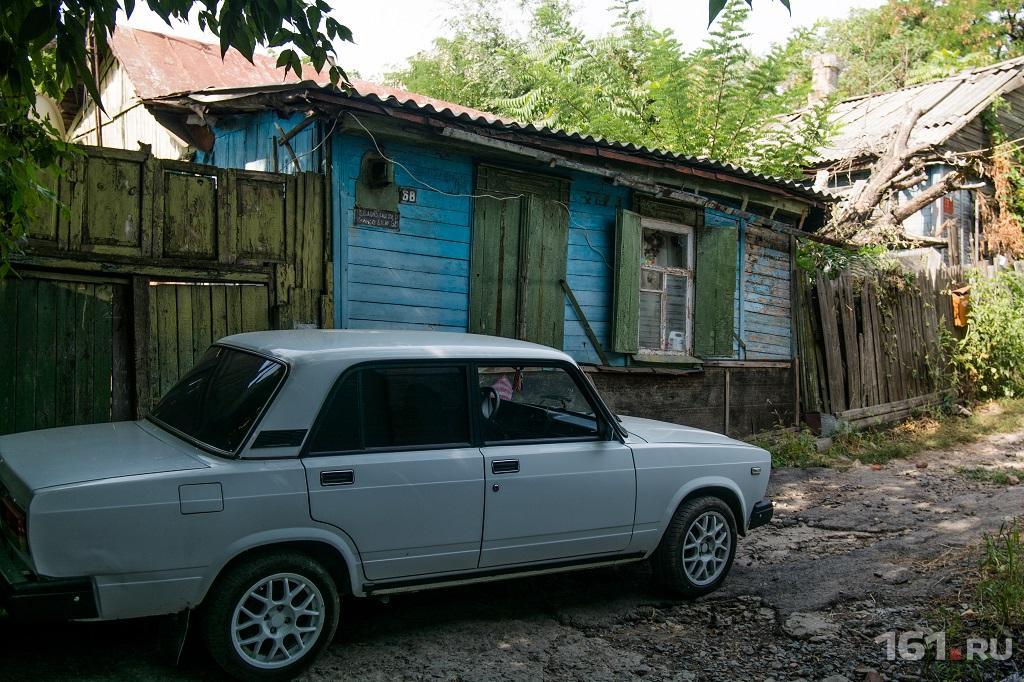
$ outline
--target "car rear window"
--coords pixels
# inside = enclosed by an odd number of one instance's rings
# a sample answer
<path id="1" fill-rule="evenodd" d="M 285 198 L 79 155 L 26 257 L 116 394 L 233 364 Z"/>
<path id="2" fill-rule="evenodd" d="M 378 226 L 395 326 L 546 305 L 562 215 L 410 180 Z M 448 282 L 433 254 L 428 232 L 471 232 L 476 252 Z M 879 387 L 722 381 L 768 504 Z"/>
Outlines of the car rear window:
<path id="1" fill-rule="evenodd" d="M 285 367 L 279 362 L 240 350 L 213 345 L 195 366 L 173 387 L 166 393 L 149 417 L 158 424 L 222 453 L 235 453 L 259 418 L 285 374 Z"/>

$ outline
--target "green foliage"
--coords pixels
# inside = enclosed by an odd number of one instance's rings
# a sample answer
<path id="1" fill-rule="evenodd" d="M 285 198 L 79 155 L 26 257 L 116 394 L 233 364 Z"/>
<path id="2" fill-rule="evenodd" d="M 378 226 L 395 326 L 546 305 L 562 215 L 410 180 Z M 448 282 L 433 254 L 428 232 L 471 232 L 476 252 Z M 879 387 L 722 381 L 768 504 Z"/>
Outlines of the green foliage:
<path id="1" fill-rule="evenodd" d="M 1017 485 L 1020 481 L 1018 472 L 1012 469 L 1005 468 L 979 467 L 960 467 L 956 471 L 969 480 L 973 481 L 998 485 Z"/>
<path id="2" fill-rule="evenodd" d="M 946 342 L 956 383 L 962 395 L 969 399 L 1019 396 L 1024 394 L 1024 329 L 1024 275 L 1011 271 L 1001 271 L 991 278 L 984 277 L 975 271 L 970 274 L 970 296 L 967 331 L 961 340 L 947 334 Z"/>
<path id="3" fill-rule="evenodd" d="M 1024 5 L 1018 0 L 889 0 L 878 8 L 853 10 L 848 17 L 821 24 L 816 33 L 815 52 L 831 52 L 839 56 L 844 65 L 839 84 L 843 97 L 894 89 L 1024 54 Z"/>
<path id="4" fill-rule="evenodd" d="M 1002 527 L 996 535 L 986 535 L 984 557 L 981 563 L 981 579 L 977 584 L 975 595 L 985 615 L 993 622 L 1005 628 L 1024 628 L 1024 542 L 1022 538 L 1022 526 L 1019 520 Z"/>
<path id="5" fill-rule="evenodd" d="M 93 99 L 99 101 L 98 85 L 92 73 L 92 41 L 99 55 L 107 53 L 107 38 L 114 28 L 118 10 L 130 17 L 136 0 L 81 0 L 71 3 L 43 0 L 5 0 L 0 7 L 0 277 L 8 272 L 11 255 L 19 249 L 40 205 L 53 199 L 42 178 L 57 174 L 57 163 L 69 150 L 56 136 L 50 126 L 34 117 L 37 92 L 60 101 L 68 90 L 82 84 Z M 331 6 L 324 0 L 148 0 L 147 5 L 166 22 L 187 20 L 193 7 L 198 7 L 197 22 L 219 36 L 222 55 L 232 46 L 250 60 L 257 44 L 280 48 L 278 65 L 300 74 L 301 68 L 300 53 L 307 55 L 318 70 L 326 68 L 333 84 L 346 76 L 339 67 L 326 62 L 334 52 L 332 40 L 352 40 L 351 31 L 330 16 Z"/>
<path id="6" fill-rule="evenodd" d="M 714 22 L 717 17 L 728 4 L 728 0 L 709 0 L 709 25 Z M 790 0 L 778 0 L 778 2 L 791 12 Z M 753 8 L 753 0 L 745 0 L 748 6 Z"/>
<path id="7" fill-rule="evenodd" d="M 819 466 L 828 466 L 828 460 L 817 450 L 817 439 L 810 430 L 804 429 L 797 432 L 786 432 L 776 435 L 767 435 L 754 438 L 751 442 L 758 447 L 765 449 L 772 455 L 772 467 L 796 467 L 801 468 Z"/>
<path id="8" fill-rule="evenodd" d="M 863 464 L 881 464 L 913 456 L 923 451 L 948 449 L 974 442 L 986 435 L 1018 431 L 1024 427 L 1024 399 L 1003 399 L 980 406 L 969 418 L 954 416 L 938 409 L 926 410 L 920 414 L 889 427 L 856 431 L 844 427 L 833 435 L 831 445 L 822 452 L 818 452 L 816 440 L 811 432 L 806 430 L 797 433 L 787 432 L 776 435 L 768 434 L 754 437 L 750 442 L 771 452 L 774 466 L 808 467 L 813 466 L 844 466 L 855 460 Z M 1012 485 L 1011 472 L 1007 471 L 998 479 Z"/>
<path id="9" fill-rule="evenodd" d="M 883 257 L 887 252 L 883 245 L 866 246 L 856 250 L 837 247 L 809 240 L 800 239 L 797 246 L 796 262 L 799 268 L 810 276 L 816 273 L 821 273 L 835 279 L 841 272 L 848 270 L 856 275 L 864 275 L 886 269 L 888 265 Z"/>
<path id="10" fill-rule="evenodd" d="M 529 33 L 523 38 L 510 32 L 504 19 L 478 0 L 452 21 L 453 37 L 436 40 L 432 49 L 414 56 L 405 69 L 389 74 L 387 79 L 408 89 L 519 120 L 624 142 L 738 163 L 782 177 L 798 177 L 810 154 L 828 137 L 828 103 L 820 106 L 802 120 L 803 129 L 795 135 L 777 125 L 777 117 L 805 104 L 809 90 L 806 81 L 792 86 L 791 74 L 804 67 L 808 36 L 798 37 L 760 57 L 746 49 L 744 26 L 750 12 L 741 0 L 734 0 L 724 8 L 704 45 L 687 53 L 671 31 L 655 29 L 633 0 L 616 3 L 610 33 L 590 38 L 577 27 L 571 6 L 563 0 L 541 0 L 534 5 Z"/>

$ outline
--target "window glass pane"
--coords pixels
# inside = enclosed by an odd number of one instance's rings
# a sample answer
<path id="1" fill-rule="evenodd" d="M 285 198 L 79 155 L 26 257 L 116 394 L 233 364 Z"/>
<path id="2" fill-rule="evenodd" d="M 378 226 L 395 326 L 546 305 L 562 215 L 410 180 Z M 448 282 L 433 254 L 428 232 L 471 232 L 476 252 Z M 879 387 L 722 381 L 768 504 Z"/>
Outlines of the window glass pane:
<path id="1" fill-rule="evenodd" d="M 686 350 L 685 339 L 686 335 L 687 305 L 689 282 L 687 277 L 667 275 L 666 280 L 667 289 L 666 294 L 667 300 L 666 304 L 667 344 L 669 350 L 682 351 Z"/>
<path id="2" fill-rule="evenodd" d="M 468 443 L 470 439 L 465 369 L 460 367 L 396 367 L 360 370 L 364 441 L 365 448 L 402 447 Z"/>
<path id="3" fill-rule="evenodd" d="M 644 348 L 661 350 L 662 346 L 661 331 L 661 294 L 641 291 L 640 295 L 639 314 L 639 345 Z"/>
<path id="4" fill-rule="evenodd" d="M 645 229 L 643 233 L 644 264 L 663 267 L 687 268 L 688 246 L 688 235 L 671 232 Z"/>
<path id="5" fill-rule="evenodd" d="M 285 372 L 283 364 L 246 352 L 214 346 L 200 360 L 194 368 L 165 395 L 152 414 L 156 420 L 216 449 L 232 453 L 238 448 L 269 400 Z"/>
<path id="6" fill-rule="evenodd" d="M 349 375 L 328 400 L 322 411 L 317 424 L 317 431 L 310 445 L 310 452 L 338 452 L 362 449 L 358 396 L 358 374 L 354 373 Z"/>
<path id="7" fill-rule="evenodd" d="M 574 380 L 564 369 L 555 367 L 528 367 L 479 367 L 480 405 L 484 429 L 484 439 L 489 442 L 596 437 L 598 433 L 597 420 L 592 406 Z"/>
<path id="8" fill-rule="evenodd" d="M 655 289 L 661 292 L 662 288 L 662 277 L 661 272 L 644 268 L 641 271 L 641 289 Z"/>

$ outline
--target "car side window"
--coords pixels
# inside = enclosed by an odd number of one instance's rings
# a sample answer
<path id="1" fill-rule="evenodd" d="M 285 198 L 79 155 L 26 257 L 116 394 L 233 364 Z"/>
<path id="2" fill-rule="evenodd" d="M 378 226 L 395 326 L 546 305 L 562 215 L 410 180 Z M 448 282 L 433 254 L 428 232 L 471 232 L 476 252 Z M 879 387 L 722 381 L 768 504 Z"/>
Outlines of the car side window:
<path id="1" fill-rule="evenodd" d="M 470 437 L 468 404 L 466 392 L 466 368 L 459 366 L 397 366 L 393 367 L 366 367 L 350 372 L 332 394 L 323 409 L 310 448 L 311 453 L 343 452 L 370 449 L 469 444 Z"/>
<path id="2" fill-rule="evenodd" d="M 517 366 L 479 366 L 478 371 L 479 395 L 484 439 L 487 443 L 517 441 L 594 439 L 599 436 L 599 426 L 594 407 L 570 374 L 562 367 L 521 365 Z"/>

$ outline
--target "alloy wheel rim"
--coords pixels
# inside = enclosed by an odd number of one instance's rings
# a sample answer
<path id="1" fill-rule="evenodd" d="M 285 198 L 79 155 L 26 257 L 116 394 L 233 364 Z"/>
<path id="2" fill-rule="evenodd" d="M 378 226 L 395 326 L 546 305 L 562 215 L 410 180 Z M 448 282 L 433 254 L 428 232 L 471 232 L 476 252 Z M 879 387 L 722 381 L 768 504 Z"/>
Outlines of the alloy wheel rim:
<path id="1" fill-rule="evenodd" d="M 728 560 L 731 544 L 730 530 L 725 517 L 718 511 L 707 511 L 697 517 L 688 529 L 684 537 L 682 552 L 683 569 L 688 579 L 697 586 L 708 585 L 720 577 Z"/>
<path id="2" fill-rule="evenodd" d="M 308 578 L 292 573 L 278 573 L 262 579 L 247 590 L 236 606 L 231 619 L 231 637 L 236 652 L 249 664 L 262 669 L 280 668 L 295 662 L 309 651 L 320 637 L 325 621 L 325 605 L 320 590 Z"/>

